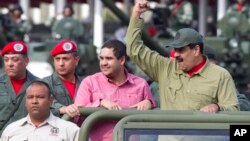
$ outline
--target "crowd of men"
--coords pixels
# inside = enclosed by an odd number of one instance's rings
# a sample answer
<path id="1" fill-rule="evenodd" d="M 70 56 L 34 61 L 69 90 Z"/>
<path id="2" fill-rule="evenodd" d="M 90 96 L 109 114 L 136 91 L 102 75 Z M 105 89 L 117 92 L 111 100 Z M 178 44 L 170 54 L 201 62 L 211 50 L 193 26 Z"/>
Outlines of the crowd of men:
<path id="1" fill-rule="evenodd" d="M 157 107 L 157 103 L 146 80 L 131 73 L 126 69 L 125 64 L 128 57 L 140 67 L 153 81 L 158 83 L 158 105 L 161 110 L 191 110 L 212 113 L 216 113 L 220 111 L 229 111 L 250 110 L 250 103 L 245 97 L 241 97 L 236 88 L 233 79 L 228 71 L 212 62 L 213 57 L 204 51 L 207 49 L 202 36 L 195 30 L 191 28 L 182 28 L 177 31 L 173 41 L 165 46 L 173 48 L 170 58 L 162 56 L 157 52 L 149 49 L 144 43 L 141 38 L 141 33 L 143 29 L 144 21 L 141 14 L 148 10 L 148 1 L 144 0 L 139 0 L 134 5 L 126 35 L 126 45 L 122 42 L 118 40 L 108 40 L 102 45 L 99 57 L 99 62 L 100 72 L 82 78 L 75 71 L 80 59 L 78 45 L 71 39 L 62 39 L 51 51 L 51 56 L 53 59 L 54 69 L 54 73 L 47 77 L 40 79 L 30 73 L 26 68 L 29 62 L 28 47 L 25 42 L 16 40 L 8 43 L 1 49 L 1 56 L 3 59 L 4 71 L 0 75 L 0 141 L 33 140 L 49 141 L 52 140 L 61 140 L 78 141 L 79 129 L 77 125 L 81 124 L 84 119 L 80 117 L 79 107 L 103 107 L 109 110 L 120 110 L 130 108 L 135 108 L 138 110 L 149 110 Z M 114 127 L 117 122 L 112 120 L 102 121 L 96 123 L 90 132 L 90 139 L 93 141 L 111 141 Z M 74 123 L 60 119 L 63 114 L 67 114 L 74 119 Z"/>

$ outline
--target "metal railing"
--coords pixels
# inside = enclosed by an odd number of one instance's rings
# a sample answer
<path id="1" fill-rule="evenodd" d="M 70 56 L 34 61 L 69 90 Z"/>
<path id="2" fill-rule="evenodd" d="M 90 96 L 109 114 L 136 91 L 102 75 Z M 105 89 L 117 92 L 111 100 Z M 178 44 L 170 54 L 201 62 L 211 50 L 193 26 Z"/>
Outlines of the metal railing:
<path id="1" fill-rule="evenodd" d="M 191 128 L 200 129 L 229 129 L 231 123 L 232 124 L 246 124 L 250 125 L 250 112 L 222 112 L 217 114 L 197 112 L 187 114 L 182 112 L 178 113 L 174 112 L 172 114 L 171 110 L 170 112 L 162 112 L 167 114 L 140 114 L 130 115 L 123 118 L 117 123 L 113 131 L 113 141 L 123 141 L 124 135 L 124 130 L 130 128 L 143 129 L 147 129 L 151 128 L 156 129 L 176 129 L 174 128 L 181 129 L 185 128 L 188 129 L 193 129 Z M 198 126 L 201 125 L 203 126 Z"/>
<path id="2" fill-rule="evenodd" d="M 113 139 L 114 141 L 122 140 L 121 138 L 123 134 L 122 126 L 128 122 L 142 122 L 149 123 L 156 122 L 160 123 L 173 122 L 181 122 L 192 123 L 203 122 L 210 123 L 208 122 L 241 123 L 246 123 L 250 124 L 250 112 L 244 112 L 240 111 L 236 112 L 220 112 L 216 114 L 211 113 L 207 113 L 196 111 L 182 111 L 162 110 L 156 109 L 144 111 L 139 111 L 135 109 L 129 109 L 117 111 L 104 109 L 105 108 L 80 108 L 80 112 L 81 116 L 86 117 L 84 121 L 81 126 L 79 137 L 79 141 L 89 141 L 89 132 L 92 126 L 97 122 L 101 120 L 115 120 L 118 122 L 114 130 Z M 66 113 L 61 119 L 67 120 L 71 120 L 71 116 L 70 118 Z"/>

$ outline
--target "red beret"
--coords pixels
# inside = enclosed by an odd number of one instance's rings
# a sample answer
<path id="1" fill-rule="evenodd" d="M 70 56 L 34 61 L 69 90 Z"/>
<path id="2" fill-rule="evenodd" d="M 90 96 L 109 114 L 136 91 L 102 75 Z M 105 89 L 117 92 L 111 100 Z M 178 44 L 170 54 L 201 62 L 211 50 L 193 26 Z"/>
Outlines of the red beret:
<path id="1" fill-rule="evenodd" d="M 68 53 L 75 52 L 77 51 L 77 47 L 75 43 L 73 41 L 67 40 L 63 40 L 57 44 L 53 49 L 51 52 L 51 56 L 53 57 L 59 54 L 64 54 Z"/>
<path id="2" fill-rule="evenodd" d="M 2 49 L 2 51 L 1 55 L 4 56 L 6 54 L 27 54 L 28 52 L 28 48 L 26 44 L 24 42 L 20 41 L 14 41 L 10 43 L 9 43 L 3 47 L 5 48 Z"/>

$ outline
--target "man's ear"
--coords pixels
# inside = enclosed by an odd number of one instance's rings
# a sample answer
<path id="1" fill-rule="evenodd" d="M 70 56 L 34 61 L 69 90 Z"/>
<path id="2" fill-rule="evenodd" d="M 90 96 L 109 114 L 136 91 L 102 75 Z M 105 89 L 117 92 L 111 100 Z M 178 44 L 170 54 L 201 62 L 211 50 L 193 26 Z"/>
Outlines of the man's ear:
<path id="1" fill-rule="evenodd" d="M 198 56 L 200 53 L 200 48 L 202 48 L 198 45 L 197 44 L 194 48 L 195 52 L 195 56 Z"/>
<path id="2" fill-rule="evenodd" d="M 80 58 L 81 57 L 77 56 L 75 58 L 76 65 L 78 65 Z"/>
<path id="3" fill-rule="evenodd" d="M 49 98 L 50 104 L 50 106 L 52 106 L 54 98 L 53 97 L 51 93 L 50 94 Z"/>
<path id="4" fill-rule="evenodd" d="M 126 61 L 126 57 L 124 56 L 123 56 L 119 59 L 121 63 L 121 65 L 124 65 Z"/>
<path id="5" fill-rule="evenodd" d="M 24 58 L 26 66 L 28 65 L 29 61 L 29 57 L 26 57 Z"/>

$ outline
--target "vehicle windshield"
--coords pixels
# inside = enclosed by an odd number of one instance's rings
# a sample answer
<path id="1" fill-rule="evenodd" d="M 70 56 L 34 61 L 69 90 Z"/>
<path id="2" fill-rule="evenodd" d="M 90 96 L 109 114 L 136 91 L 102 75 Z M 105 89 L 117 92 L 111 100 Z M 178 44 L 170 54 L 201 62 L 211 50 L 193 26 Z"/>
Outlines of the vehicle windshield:
<path id="1" fill-rule="evenodd" d="M 169 140 L 178 141 L 229 141 L 229 130 L 227 129 L 125 129 L 124 131 L 124 135 L 123 140 L 126 141 L 132 141 L 136 139 L 151 141 L 165 141 Z"/>

